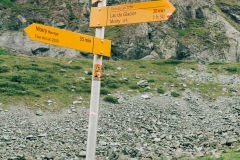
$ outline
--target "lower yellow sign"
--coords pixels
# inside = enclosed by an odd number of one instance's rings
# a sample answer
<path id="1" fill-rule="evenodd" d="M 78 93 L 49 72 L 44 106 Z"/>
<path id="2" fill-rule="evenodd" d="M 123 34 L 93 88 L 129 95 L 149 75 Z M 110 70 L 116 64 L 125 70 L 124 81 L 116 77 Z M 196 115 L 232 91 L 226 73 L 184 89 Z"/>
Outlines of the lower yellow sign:
<path id="1" fill-rule="evenodd" d="M 157 0 L 159 1 L 145 2 L 139 3 L 125 4 L 112 6 L 102 7 L 93 7 L 91 8 L 90 21 L 90 27 L 95 27 L 110 26 L 128 24 L 138 23 L 149 22 L 164 21 L 168 19 L 176 9 L 168 0 Z"/>
<path id="2" fill-rule="evenodd" d="M 110 57 L 111 47 L 111 41 L 109 40 L 99 38 L 91 36 L 73 32 L 68 31 L 39 24 L 34 23 L 32 24 L 26 28 L 24 30 L 31 40 L 54 45 L 74 49 L 99 55 L 104 56 Z"/>

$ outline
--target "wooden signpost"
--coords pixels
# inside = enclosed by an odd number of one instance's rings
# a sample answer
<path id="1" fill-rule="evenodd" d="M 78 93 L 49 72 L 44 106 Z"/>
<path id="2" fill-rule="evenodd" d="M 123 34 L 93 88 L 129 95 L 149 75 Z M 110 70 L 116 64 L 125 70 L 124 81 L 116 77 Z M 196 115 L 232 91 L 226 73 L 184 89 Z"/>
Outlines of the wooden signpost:
<path id="1" fill-rule="evenodd" d="M 139 3 L 125 4 L 112 6 L 102 7 L 93 7 L 91 8 L 90 21 L 90 27 L 112 26 L 139 23 L 147 22 L 166 21 L 172 14 L 175 10 L 175 7 L 167 0 L 158 0 L 160 1 L 145 2 Z"/>
<path id="2" fill-rule="evenodd" d="M 111 41 L 109 40 L 104 39 L 91 36 L 73 32 L 65 30 L 39 24 L 34 23 L 32 24 L 26 28 L 24 30 L 31 40 L 54 45 L 73 49 L 100 55 L 110 57 L 111 47 Z"/>

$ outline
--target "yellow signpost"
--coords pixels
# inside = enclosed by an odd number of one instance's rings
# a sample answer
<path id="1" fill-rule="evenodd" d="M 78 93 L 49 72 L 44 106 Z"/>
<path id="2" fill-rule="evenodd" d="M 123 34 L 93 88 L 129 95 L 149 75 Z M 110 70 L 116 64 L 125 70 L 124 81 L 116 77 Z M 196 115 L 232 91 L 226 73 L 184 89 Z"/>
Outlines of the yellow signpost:
<path id="1" fill-rule="evenodd" d="M 126 4 L 111 6 L 106 6 L 106 0 L 92 0 L 92 4 L 98 2 L 98 7 L 92 7 L 90 17 L 90 27 L 96 27 L 95 37 L 78 33 L 68 31 L 39 24 L 34 23 L 24 29 L 24 30 L 31 40 L 40 42 L 74 49 L 95 54 L 93 61 L 93 71 L 91 93 L 89 116 L 88 136 L 87 143 L 87 147 L 86 160 L 94 160 L 95 158 L 97 131 L 99 109 L 100 89 L 100 85 L 102 73 L 102 56 L 110 57 L 111 47 L 111 41 L 104 39 L 104 32 L 105 26 L 111 26 L 129 24 L 148 22 L 164 21 L 168 19 L 176 9 L 168 0 L 161 0 L 149 2 Z"/>
<path id="2" fill-rule="evenodd" d="M 165 21 L 170 17 L 175 10 L 176 8 L 167 0 L 158 0 L 160 1 L 145 2 L 139 3 L 125 4 L 112 6 L 100 7 L 93 7 L 91 8 L 90 21 L 90 27 L 94 27 L 111 26 L 129 24 L 148 22 Z"/>
<path id="3" fill-rule="evenodd" d="M 24 30 L 31 40 L 54 45 L 74 49 L 99 55 L 104 56 L 110 57 L 111 47 L 111 41 L 109 40 L 104 39 L 91 36 L 73 32 L 68 31 L 39 24 L 34 23 L 32 24 L 26 28 Z"/>

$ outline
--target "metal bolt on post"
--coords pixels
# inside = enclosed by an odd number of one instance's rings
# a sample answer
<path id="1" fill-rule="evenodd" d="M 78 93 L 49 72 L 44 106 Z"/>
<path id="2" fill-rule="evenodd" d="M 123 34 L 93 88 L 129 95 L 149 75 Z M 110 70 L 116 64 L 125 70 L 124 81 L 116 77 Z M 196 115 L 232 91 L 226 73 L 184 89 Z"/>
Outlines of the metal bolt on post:
<path id="1" fill-rule="evenodd" d="M 92 79 L 91 96 L 90 102 L 89 121 L 88 130 L 87 149 L 86 160 L 95 160 L 96 145 L 97 133 L 98 124 L 99 108 L 100 89 L 100 80 L 94 80 L 94 76 Z M 104 38 L 104 27 L 100 27 L 102 28 L 96 28 L 95 37 L 102 38 Z M 102 56 L 96 55 L 95 53 L 93 63 L 93 73 L 95 64 L 99 64 L 102 65 Z M 98 2 L 98 7 L 101 7 L 106 6 L 106 0 L 102 0 L 104 1 Z"/>

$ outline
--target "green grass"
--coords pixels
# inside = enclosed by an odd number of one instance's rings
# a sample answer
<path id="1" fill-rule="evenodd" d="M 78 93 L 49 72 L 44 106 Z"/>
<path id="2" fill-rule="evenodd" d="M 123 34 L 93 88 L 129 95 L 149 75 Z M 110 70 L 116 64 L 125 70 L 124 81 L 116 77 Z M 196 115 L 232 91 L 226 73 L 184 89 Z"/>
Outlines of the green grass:
<path id="1" fill-rule="evenodd" d="M 211 157 L 204 157 L 198 158 L 195 160 L 239 160 L 240 158 L 240 152 L 235 152 L 234 151 L 227 153 L 223 153 L 221 157 L 217 158 Z"/>
<path id="2" fill-rule="evenodd" d="M 108 39 L 115 39 L 115 40 L 120 38 L 121 36 L 121 31 L 122 33 L 121 29 L 122 31 L 122 26 L 109 26 L 111 27 L 106 27 L 105 30 L 105 38 Z"/>
<path id="3" fill-rule="evenodd" d="M 4 8 L 7 8 L 13 6 L 13 4 L 14 0 L 0 0 L 0 2 Z"/>
<path id="4" fill-rule="evenodd" d="M 45 105 L 41 108 L 52 110 L 70 105 L 77 97 L 82 96 L 86 102 L 90 100 L 91 88 L 92 60 L 90 59 L 48 58 L 42 57 L 15 56 L 2 48 L 0 51 L 0 102 L 4 103 L 6 106 L 21 103 L 27 104 L 29 107 L 33 108 L 42 104 L 49 99 L 53 100 L 57 104 L 52 109 Z M 103 98 L 109 94 L 113 94 L 119 91 L 128 94 L 137 94 L 147 92 L 151 92 L 155 94 L 164 94 L 166 91 L 173 90 L 177 93 L 172 93 L 173 98 L 179 96 L 184 89 L 181 84 L 185 83 L 189 89 L 198 89 L 201 94 L 206 97 L 207 100 L 212 100 L 219 96 L 231 96 L 232 93 L 222 91 L 223 86 L 218 83 L 204 83 L 181 79 L 176 72 L 176 66 L 185 69 L 191 69 L 198 73 L 198 63 L 191 61 L 167 60 L 159 60 L 145 61 L 141 60 L 121 61 L 103 60 L 103 74 L 101 78 L 101 98 Z M 206 72 L 217 74 L 236 74 L 240 75 L 240 66 L 236 63 L 230 63 L 214 62 L 207 65 L 208 69 Z M 147 80 L 150 88 L 149 90 L 140 87 L 136 84 L 142 79 Z M 123 70 L 117 70 L 117 67 L 121 67 Z M 236 85 L 235 89 L 240 89 L 240 87 Z M 72 59 L 72 63 L 67 63 Z M 83 73 L 88 70 L 88 74 Z M 136 73 L 139 78 L 138 80 L 136 77 Z"/>
<path id="5" fill-rule="evenodd" d="M 0 55 L 9 55 L 12 54 L 8 51 L 0 47 Z"/>
<path id="6" fill-rule="evenodd" d="M 22 12 L 31 11 L 36 11 L 40 12 L 44 14 L 49 14 L 50 12 L 51 11 L 41 6 L 36 5 L 32 4 L 28 4 L 30 3 L 26 4 L 17 5 L 13 2 L 15 2 L 15 0 L 0 0 L 1 6 L 0 4 L 0 9 L 3 8 L 10 8 L 14 11 L 18 13 Z"/>
<path id="7" fill-rule="evenodd" d="M 220 50 L 230 46 L 229 45 L 227 39 L 227 38 L 224 34 L 220 33 L 214 35 L 213 34 L 214 38 L 212 38 L 209 36 L 211 33 L 209 29 L 205 26 L 205 20 L 204 18 L 200 19 L 194 18 L 190 18 L 192 19 L 188 19 L 186 23 L 186 28 L 182 29 L 174 29 L 174 32 L 177 33 L 177 38 L 181 40 L 180 41 L 187 44 L 194 43 L 198 42 L 198 43 L 211 49 L 216 49 Z"/>
<path id="8" fill-rule="evenodd" d="M 22 12 L 26 12 L 27 10 L 27 12 L 34 11 L 41 12 L 39 13 L 49 15 L 51 11 L 48 9 L 41 6 L 39 6 L 31 4 L 24 4 L 20 5 L 14 5 L 10 8 L 14 9 L 12 10 L 18 13 Z"/>
<path id="9" fill-rule="evenodd" d="M 231 151 L 233 152 L 225 153 L 222 155 L 224 159 L 225 160 L 239 160 L 240 158 L 240 152 L 235 152 Z"/>

